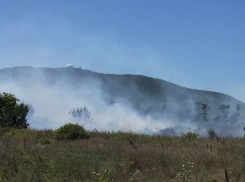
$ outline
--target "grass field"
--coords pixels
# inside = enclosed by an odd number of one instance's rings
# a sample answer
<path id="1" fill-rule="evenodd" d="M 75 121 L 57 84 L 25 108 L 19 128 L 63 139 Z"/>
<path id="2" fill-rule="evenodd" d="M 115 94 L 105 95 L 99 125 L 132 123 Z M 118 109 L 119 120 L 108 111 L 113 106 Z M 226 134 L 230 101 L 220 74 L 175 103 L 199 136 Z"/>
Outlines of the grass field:
<path id="1" fill-rule="evenodd" d="M 141 182 L 148 181 L 185 182 L 189 181 L 214 182 L 241 182 L 245 181 L 245 141 L 241 139 L 223 139 L 219 140 L 203 139 L 190 140 L 181 138 L 173 138 L 161 136 L 151 136 L 129 133 L 89 132 L 89 139 L 78 140 L 74 141 L 57 141 L 54 137 L 54 131 L 50 130 L 39 131 L 39 130 L 24 129 L 20 130 L 1 131 L 0 138 L 0 181 L 22 181 L 26 182 L 45 181 L 55 181 L 59 182 L 66 181 L 83 181 L 88 182 L 97 181 L 101 182 L 118 181 L 124 182 L 135 181 Z"/>

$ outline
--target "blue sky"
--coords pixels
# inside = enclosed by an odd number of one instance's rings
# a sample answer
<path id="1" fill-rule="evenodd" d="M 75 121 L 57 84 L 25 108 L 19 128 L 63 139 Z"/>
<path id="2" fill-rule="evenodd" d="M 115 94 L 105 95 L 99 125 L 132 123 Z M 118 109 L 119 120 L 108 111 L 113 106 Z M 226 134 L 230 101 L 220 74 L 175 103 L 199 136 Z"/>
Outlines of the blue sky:
<path id="1" fill-rule="evenodd" d="M 141 74 L 164 79 L 188 87 L 200 89 L 217 91 L 229 94 L 245 102 L 245 38 L 244 34 L 245 30 L 245 1 L 239 0 L 235 1 L 227 0 L 207 0 L 203 1 L 191 0 L 76 0 L 69 1 L 65 0 L 16 0 L 6 1 L 0 0 L 0 68 L 24 65 L 47 67 L 62 67 L 69 63 L 81 68 L 107 73 L 122 73 Z"/>

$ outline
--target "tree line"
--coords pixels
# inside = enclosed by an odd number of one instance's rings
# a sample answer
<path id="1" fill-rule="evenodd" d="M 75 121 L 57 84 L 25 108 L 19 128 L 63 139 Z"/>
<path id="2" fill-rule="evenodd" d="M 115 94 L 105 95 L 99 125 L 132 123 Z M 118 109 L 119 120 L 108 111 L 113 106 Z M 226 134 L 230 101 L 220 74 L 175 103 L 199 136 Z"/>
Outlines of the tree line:
<path id="1" fill-rule="evenodd" d="M 236 109 L 234 113 L 230 116 L 229 115 L 229 109 L 231 108 L 230 105 L 221 105 L 218 107 L 218 111 L 217 115 L 213 118 L 210 118 L 208 112 L 208 105 L 200 101 L 195 103 L 197 112 L 194 118 L 194 121 L 202 123 L 205 123 L 210 122 L 214 124 L 218 123 L 231 122 L 238 122 L 240 117 L 240 115 L 241 105 L 239 104 L 236 105 Z"/>
<path id="2" fill-rule="evenodd" d="M 0 127 L 27 128 L 29 125 L 26 118 L 29 110 L 33 110 L 33 108 L 25 104 L 20 102 L 12 93 L 0 93 Z M 238 122 L 240 118 L 241 105 L 237 103 L 236 107 L 235 112 L 229 115 L 230 105 L 220 105 L 218 108 L 218 112 L 216 116 L 212 118 L 209 114 L 208 105 L 205 103 L 199 101 L 195 103 L 196 109 L 196 113 L 192 117 L 195 122 L 204 123 L 211 123 L 215 124 L 229 122 Z M 93 121 L 91 114 L 87 107 L 79 107 L 77 108 L 73 108 L 69 113 L 73 120 L 77 121 L 81 121 L 85 124 Z"/>

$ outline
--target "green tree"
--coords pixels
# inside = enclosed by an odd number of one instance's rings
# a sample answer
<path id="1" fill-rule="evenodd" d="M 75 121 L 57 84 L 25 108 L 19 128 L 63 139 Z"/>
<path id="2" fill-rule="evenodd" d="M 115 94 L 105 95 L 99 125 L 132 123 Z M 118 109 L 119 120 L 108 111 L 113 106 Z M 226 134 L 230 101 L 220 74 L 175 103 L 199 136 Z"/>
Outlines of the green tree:
<path id="1" fill-rule="evenodd" d="M 24 104 L 19 102 L 19 98 L 18 100 L 13 94 L 7 93 L 0 93 L 0 127 L 6 127 L 23 128 L 27 128 L 29 124 L 27 122 L 26 115 L 27 117 L 28 110 L 28 106 Z"/>

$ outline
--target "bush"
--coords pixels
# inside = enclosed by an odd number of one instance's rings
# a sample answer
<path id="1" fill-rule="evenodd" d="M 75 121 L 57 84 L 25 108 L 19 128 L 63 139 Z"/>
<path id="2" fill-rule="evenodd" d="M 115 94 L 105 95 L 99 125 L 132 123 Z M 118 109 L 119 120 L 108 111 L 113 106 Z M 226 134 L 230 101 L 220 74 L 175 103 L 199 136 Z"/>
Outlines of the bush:
<path id="1" fill-rule="evenodd" d="M 76 124 L 68 123 L 70 124 L 66 124 L 55 131 L 55 138 L 58 140 L 70 140 L 83 139 L 88 138 L 88 135 L 83 127 L 77 124 Z"/>
<path id="2" fill-rule="evenodd" d="M 43 136 L 43 137 L 38 140 L 38 143 L 41 144 L 51 144 L 51 142 L 50 138 L 46 137 Z"/>
<path id="3" fill-rule="evenodd" d="M 242 139 L 245 140 L 245 127 L 243 128 L 244 130 L 244 137 L 243 135 Z"/>
<path id="4" fill-rule="evenodd" d="M 26 115 L 27 117 L 28 110 L 28 106 L 22 103 L 19 103 L 19 99 L 18 99 L 13 95 L 9 93 L 5 93 L 1 94 L 0 92 L 0 127 L 21 128 L 27 128 L 29 124 L 27 122 Z"/>
<path id="5" fill-rule="evenodd" d="M 217 136 L 215 130 L 213 128 L 209 128 L 207 131 L 210 139 L 212 139 L 212 140 Z"/>
<path id="6" fill-rule="evenodd" d="M 197 139 L 199 135 L 195 133 L 190 131 L 190 132 L 185 133 L 187 134 L 182 134 L 181 137 L 181 139 L 186 140 L 186 139 L 189 140 L 193 140 Z"/>

